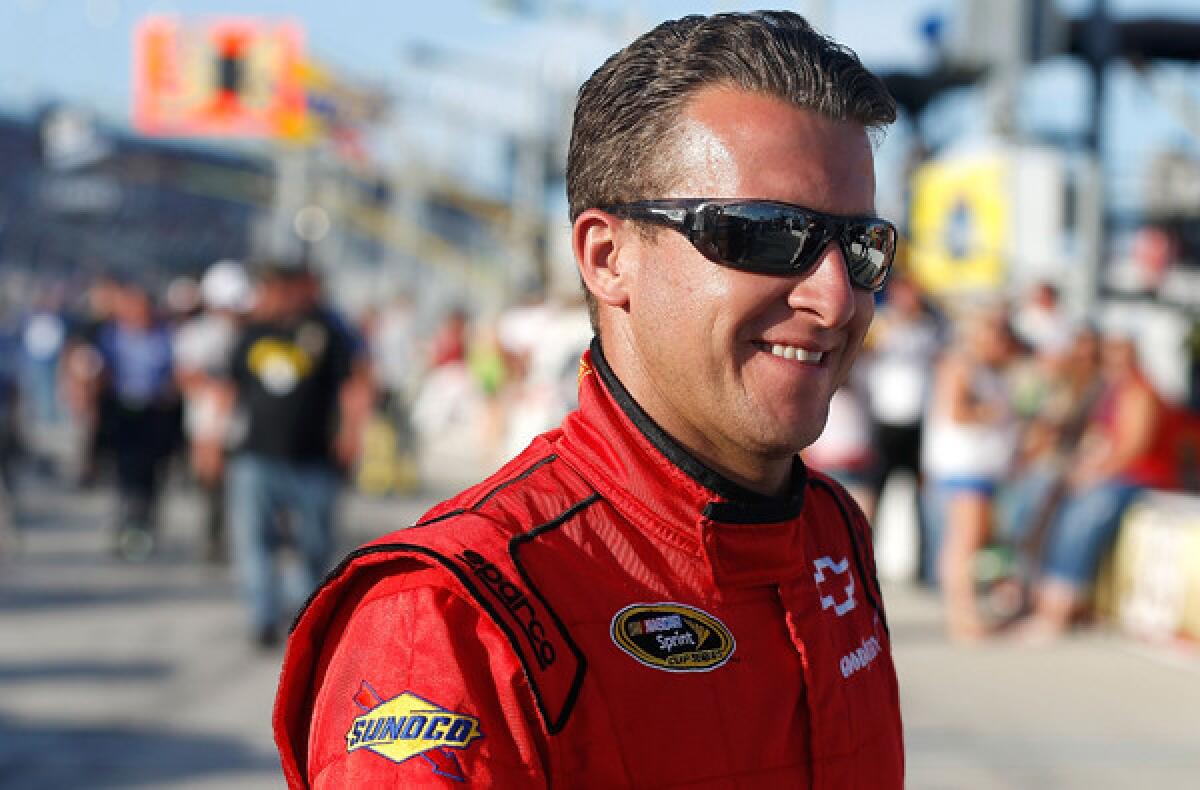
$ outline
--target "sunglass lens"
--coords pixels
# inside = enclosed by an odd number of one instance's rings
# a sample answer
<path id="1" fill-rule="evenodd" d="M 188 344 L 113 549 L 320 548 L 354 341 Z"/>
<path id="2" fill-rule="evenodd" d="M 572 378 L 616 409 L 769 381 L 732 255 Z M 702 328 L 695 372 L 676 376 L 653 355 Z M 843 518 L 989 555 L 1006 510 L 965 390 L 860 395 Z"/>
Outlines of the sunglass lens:
<path id="1" fill-rule="evenodd" d="M 896 241 L 894 229 L 886 221 L 852 223 L 845 228 L 843 236 L 843 249 L 851 278 L 859 286 L 872 290 L 876 290 L 881 287 L 887 276 L 894 254 Z"/>
<path id="2" fill-rule="evenodd" d="M 825 229 L 818 218 L 786 207 L 764 204 L 734 204 L 721 207 L 719 215 L 716 219 L 714 243 L 723 261 L 729 265 L 753 271 L 775 274 L 786 274 L 804 271 L 812 265 L 814 253 L 822 247 L 827 239 Z"/>
<path id="3" fill-rule="evenodd" d="M 896 234 L 892 225 L 884 220 L 868 219 L 848 222 L 790 205 L 765 202 L 746 202 L 709 207 L 713 213 L 705 223 L 710 229 L 706 254 L 729 266 L 757 273 L 781 275 L 804 274 L 816 264 L 827 244 L 838 234 L 851 279 L 855 285 L 868 290 L 878 290 L 886 279 L 895 252 Z"/>

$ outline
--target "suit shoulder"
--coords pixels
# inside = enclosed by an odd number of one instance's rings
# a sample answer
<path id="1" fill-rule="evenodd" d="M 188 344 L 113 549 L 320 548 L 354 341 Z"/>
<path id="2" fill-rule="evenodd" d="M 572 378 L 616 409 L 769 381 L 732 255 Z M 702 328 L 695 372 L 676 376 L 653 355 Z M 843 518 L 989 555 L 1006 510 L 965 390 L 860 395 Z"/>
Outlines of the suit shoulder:
<path id="1" fill-rule="evenodd" d="M 568 465 L 560 460 L 552 442 L 553 433 L 540 436 L 529 448 L 484 481 L 431 508 L 408 533 L 437 541 L 437 525 L 453 522 L 452 532 L 467 530 L 477 539 L 514 538 L 551 520 L 577 502 L 594 494 L 594 488 Z"/>

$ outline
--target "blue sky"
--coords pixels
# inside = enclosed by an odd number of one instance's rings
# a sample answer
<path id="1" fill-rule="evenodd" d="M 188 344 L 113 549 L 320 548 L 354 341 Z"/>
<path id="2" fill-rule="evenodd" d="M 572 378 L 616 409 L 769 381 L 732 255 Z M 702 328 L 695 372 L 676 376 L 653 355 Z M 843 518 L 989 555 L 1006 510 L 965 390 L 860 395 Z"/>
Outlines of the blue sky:
<path id="1" fill-rule="evenodd" d="M 129 118 L 132 29 L 138 19 L 152 12 L 198 17 L 226 14 L 294 18 L 303 24 L 311 52 L 348 73 L 391 86 L 406 86 L 405 47 L 417 41 L 453 52 L 470 53 L 493 86 L 480 96 L 466 95 L 465 100 L 485 111 L 521 113 L 521 102 L 485 101 L 512 88 L 518 96 L 548 62 L 571 83 L 582 79 L 606 55 L 634 35 L 662 19 L 687 13 L 760 7 L 765 3 L 704 2 L 700 0 L 525 0 L 544 9 L 583 8 L 547 21 L 534 21 L 498 11 L 498 0 L 140 0 L 0 0 L 0 109 L 21 112 L 51 98 L 81 103 L 117 126 Z M 957 0 L 810 0 L 777 4 L 807 13 L 818 25 L 856 50 L 870 67 L 925 69 L 933 57 L 919 31 L 924 18 L 940 13 L 953 25 Z M 1114 76 L 1110 136 L 1118 183 L 1137 171 L 1150 151 L 1170 145 L 1200 153 L 1195 134 L 1168 112 L 1147 84 L 1122 71 Z M 1087 79 L 1079 64 L 1061 61 L 1037 67 L 1023 88 L 1019 114 L 1028 130 L 1064 133 L 1076 132 L 1086 116 Z M 977 99 L 960 95 L 928 116 L 926 130 L 940 135 L 966 135 L 978 130 L 981 108 Z M 1200 0 L 1108 0 L 1114 15 L 1153 11 L 1200 19 Z M 1169 90 L 1181 90 L 1200 103 L 1200 70 L 1179 70 L 1163 83 Z M 883 167 L 908 139 L 903 128 L 895 130 L 880 156 Z M 1088 9 L 1091 0 L 1061 0 L 1060 7 L 1073 14 Z M 495 115 L 496 124 L 512 120 Z"/>
<path id="2" fill-rule="evenodd" d="M 11 107 L 51 96 L 86 101 L 114 120 L 126 114 L 129 102 L 130 44 L 134 22 L 148 13 L 171 13 L 194 17 L 228 14 L 295 18 L 304 24 L 311 50 L 345 69 L 374 79 L 395 80 L 402 66 L 399 50 L 407 42 L 418 41 L 491 55 L 517 63 L 531 61 L 540 51 L 563 38 L 594 36 L 601 17 L 612 21 L 620 42 L 622 25 L 630 32 L 643 29 L 662 19 L 692 12 L 761 7 L 762 3 L 726 3 L 671 0 L 624 2 L 597 0 L 585 4 L 587 22 L 539 23 L 497 11 L 494 0 L 440 0 L 431 3 L 402 0 L 188 0 L 4 0 L 3 22 L 0 26 L 0 100 Z M 835 36 L 854 46 L 869 63 L 921 65 L 923 52 L 917 31 L 923 14 L 953 4 L 942 0 L 826 0 L 785 4 L 822 19 Z M 565 5 L 561 0 L 542 0 L 537 4 L 550 9 Z"/>
<path id="3" fill-rule="evenodd" d="M 136 20 L 147 13 L 175 13 L 189 16 L 227 14 L 294 17 L 305 25 L 312 50 L 344 67 L 375 78 L 393 79 L 401 65 L 396 53 L 404 42 L 416 40 L 499 55 L 517 61 L 530 58 L 551 39 L 562 37 L 564 24 L 549 25 L 520 20 L 496 11 L 498 0 L 186 0 L 3 0 L 0 48 L 0 102 L 25 102 L 49 95 L 89 101 L 109 115 L 120 116 L 128 105 L 131 31 Z M 953 19 L 956 0 L 802 0 L 776 4 L 805 12 L 874 66 L 927 65 L 929 56 L 918 32 L 923 17 L 939 11 Z M 591 12 L 583 16 L 627 20 L 627 30 L 640 30 L 662 19 L 686 13 L 761 7 L 763 2 L 706 2 L 699 0 L 525 0 L 546 9 L 578 4 Z M 1165 13 L 1200 16 L 1200 0 L 1108 0 L 1115 14 L 1160 10 Z M 1073 14 L 1089 7 L 1090 0 L 1060 0 L 1059 5 Z"/>

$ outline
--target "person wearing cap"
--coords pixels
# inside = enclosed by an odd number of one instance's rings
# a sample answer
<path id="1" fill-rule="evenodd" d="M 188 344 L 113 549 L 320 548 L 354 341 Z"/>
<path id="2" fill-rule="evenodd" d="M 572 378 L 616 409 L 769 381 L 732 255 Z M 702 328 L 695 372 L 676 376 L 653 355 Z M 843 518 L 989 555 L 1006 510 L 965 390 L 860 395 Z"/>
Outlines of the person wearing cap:
<path id="1" fill-rule="evenodd" d="M 224 417 L 230 410 L 224 401 L 227 391 L 220 383 L 228 376 L 233 348 L 245 316 L 252 303 L 252 287 L 242 263 L 232 260 L 222 260 L 210 265 L 201 279 L 199 287 L 203 312 L 185 322 L 177 331 L 175 341 L 177 381 L 184 398 L 185 414 L 184 427 L 189 446 L 189 458 L 192 470 L 204 493 L 206 516 L 204 557 L 211 562 L 224 562 L 227 555 L 225 532 L 223 461 L 229 434 L 228 422 Z"/>
<path id="2" fill-rule="evenodd" d="M 327 572 L 334 544 L 334 514 L 342 474 L 355 462 L 371 401 L 369 371 L 361 342 L 333 310 L 321 302 L 317 275 L 306 266 L 286 260 L 268 260 L 257 265 L 253 309 L 234 345 L 226 381 L 227 411 L 232 417 L 234 436 L 225 478 L 228 520 L 235 562 L 249 607 L 253 641 L 262 648 L 276 644 L 287 610 L 275 556 L 282 542 L 278 533 L 285 524 L 299 553 L 299 592 L 306 595 Z"/>
<path id="3" fill-rule="evenodd" d="M 419 522 L 350 553 L 313 596 L 289 638 L 275 711 L 276 740 L 290 787 L 592 787 L 900 788 L 903 783 L 903 739 L 890 636 L 875 573 L 869 525 L 841 485 L 803 465 L 797 454 L 823 431 L 832 394 L 847 379 L 894 256 L 896 228 L 876 215 L 871 134 L 895 120 L 895 105 L 882 83 L 850 52 L 787 11 L 689 16 L 663 23 L 608 59 L 580 88 L 566 169 L 574 256 L 591 303 L 596 335 L 580 366 L 579 408 L 489 478 L 435 507 Z"/>

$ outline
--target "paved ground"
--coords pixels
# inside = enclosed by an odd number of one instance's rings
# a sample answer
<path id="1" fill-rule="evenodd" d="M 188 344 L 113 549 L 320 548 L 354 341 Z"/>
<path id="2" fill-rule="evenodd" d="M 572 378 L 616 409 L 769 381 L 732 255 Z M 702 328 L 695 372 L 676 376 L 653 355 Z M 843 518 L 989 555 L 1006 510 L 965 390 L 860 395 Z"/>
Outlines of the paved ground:
<path id="1" fill-rule="evenodd" d="M 116 787 L 273 788 L 281 786 L 268 723 L 279 655 L 258 653 L 246 643 L 241 611 L 226 571 L 195 563 L 198 512 L 194 498 L 178 495 L 171 500 L 164 550 L 156 561 L 135 567 L 108 557 L 101 525 L 110 503 L 103 493 L 80 495 L 47 483 L 34 485 L 26 498 L 23 546 L 0 560 L 0 788 Z M 924 591 L 893 585 L 888 600 L 903 689 L 911 788 L 1195 788 L 1200 774 L 1200 657 L 1163 656 L 1104 633 L 1087 634 L 1047 649 L 1002 646 L 963 648 L 948 645 L 941 635 L 936 600 Z M 348 501 L 346 522 L 356 526 L 346 541 L 358 541 L 410 520 L 427 505 L 427 499 Z"/>
<path id="2" fill-rule="evenodd" d="M 889 590 L 887 599 L 896 646 L 906 728 L 909 787 L 930 789 L 1077 788 L 1123 790 L 1127 788 L 1200 788 L 1200 657 L 1149 649 L 1101 630 L 1079 635 L 1051 647 L 996 645 L 961 647 L 948 644 L 940 632 L 936 600 L 926 592 L 899 587 Z"/>

